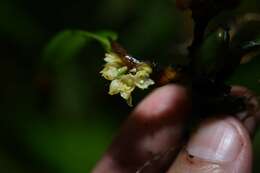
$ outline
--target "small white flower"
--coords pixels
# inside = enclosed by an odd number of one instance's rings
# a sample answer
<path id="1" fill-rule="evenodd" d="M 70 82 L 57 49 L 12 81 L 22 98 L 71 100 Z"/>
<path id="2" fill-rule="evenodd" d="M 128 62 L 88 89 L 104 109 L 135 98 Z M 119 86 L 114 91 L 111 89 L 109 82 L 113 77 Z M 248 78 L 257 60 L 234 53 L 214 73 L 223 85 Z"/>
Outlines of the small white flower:
<path id="1" fill-rule="evenodd" d="M 121 75 L 127 72 L 127 68 L 126 66 L 119 68 L 114 66 L 108 65 L 107 64 L 101 72 L 102 76 L 106 79 L 109 80 L 113 80 L 120 76 Z"/>
<path id="2" fill-rule="evenodd" d="M 130 69 L 126 66 L 122 60 L 117 54 L 113 53 L 108 53 L 110 54 L 106 54 L 105 59 L 106 63 L 103 70 L 100 72 L 104 78 L 111 81 L 109 92 L 110 95 L 120 94 L 122 98 L 124 98 L 131 107 L 132 105 L 132 98 L 131 94 L 134 90 L 137 87 L 141 89 L 147 89 L 150 85 L 154 85 L 155 84 L 153 80 L 149 78 L 151 73 L 152 73 L 152 69 L 148 64 L 141 62 L 135 67 Z"/>
<path id="3" fill-rule="evenodd" d="M 131 94 L 132 92 L 135 88 L 135 80 L 133 75 L 129 74 L 127 75 L 123 75 L 121 78 L 113 80 L 110 85 L 109 94 L 111 95 L 120 94 L 122 98 L 124 98 L 131 107 L 132 105 L 132 98 Z"/>
<path id="4" fill-rule="evenodd" d="M 104 60 L 106 60 L 104 61 L 110 64 L 121 65 L 123 64 L 123 62 L 119 56 L 117 54 L 113 53 L 106 53 L 105 56 Z"/>
<path id="5" fill-rule="evenodd" d="M 154 85 L 155 84 L 154 81 L 148 78 L 146 79 L 140 79 L 135 82 L 137 83 L 135 83 L 138 88 L 143 89 L 143 90 L 148 88 L 150 85 Z"/>

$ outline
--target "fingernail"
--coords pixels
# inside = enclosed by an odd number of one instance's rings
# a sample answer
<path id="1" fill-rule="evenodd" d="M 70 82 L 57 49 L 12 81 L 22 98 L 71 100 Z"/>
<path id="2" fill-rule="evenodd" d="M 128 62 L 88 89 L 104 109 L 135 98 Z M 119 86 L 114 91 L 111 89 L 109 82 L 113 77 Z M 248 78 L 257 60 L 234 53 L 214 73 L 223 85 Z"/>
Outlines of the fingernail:
<path id="1" fill-rule="evenodd" d="M 187 150 L 189 154 L 199 158 L 202 159 L 209 161 L 224 162 L 234 161 L 239 154 L 242 147 L 242 142 L 240 138 L 239 134 L 235 127 L 229 123 L 223 120 L 218 120 L 220 121 L 212 122 L 208 123 L 202 126 L 199 130 L 191 139 L 187 147 Z"/>

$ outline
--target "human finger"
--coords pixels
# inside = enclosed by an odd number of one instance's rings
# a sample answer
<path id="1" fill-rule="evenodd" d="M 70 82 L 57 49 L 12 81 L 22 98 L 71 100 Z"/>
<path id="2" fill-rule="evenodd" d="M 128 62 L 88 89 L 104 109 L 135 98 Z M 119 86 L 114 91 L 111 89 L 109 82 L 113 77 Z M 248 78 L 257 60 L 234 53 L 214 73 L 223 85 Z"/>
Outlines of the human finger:
<path id="1" fill-rule="evenodd" d="M 156 90 L 152 93 L 140 103 L 130 116 L 124 125 L 121 131 L 94 170 L 93 173 L 101 173 L 105 172 L 122 173 L 146 172 L 153 173 L 161 172 L 164 168 L 166 170 L 172 161 L 178 150 L 180 145 L 183 132 L 183 123 L 187 113 L 189 112 L 189 102 L 186 90 L 182 87 L 175 85 L 167 85 Z"/>

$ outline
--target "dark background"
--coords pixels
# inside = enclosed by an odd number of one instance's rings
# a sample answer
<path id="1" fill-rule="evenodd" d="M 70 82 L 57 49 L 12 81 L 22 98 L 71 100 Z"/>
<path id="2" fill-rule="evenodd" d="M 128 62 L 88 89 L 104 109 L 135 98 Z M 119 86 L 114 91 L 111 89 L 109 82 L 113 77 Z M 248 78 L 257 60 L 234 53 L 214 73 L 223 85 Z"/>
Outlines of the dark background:
<path id="1" fill-rule="evenodd" d="M 190 38 L 191 24 L 185 15 L 176 9 L 174 0 L 151 0 L 147 1 L 137 0 L 100 0 L 68 1 L 40 0 L 36 1 L 30 0 L 0 0 L 0 94 L 1 98 L 0 105 L 0 172 L 5 173 L 85 173 L 89 172 L 105 150 L 123 121 L 131 110 L 120 97 L 107 96 L 108 83 L 101 78 L 99 72 L 102 68 L 104 52 L 101 47 L 95 44 L 86 45 L 83 51 L 76 57 L 68 61 L 60 61 L 59 65 L 45 65 L 42 60 L 42 52 L 51 38 L 64 29 L 76 29 L 92 31 L 107 29 L 117 32 L 119 36 L 119 40 L 133 55 L 150 60 L 155 60 L 165 64 L 174 62 L 174 58 L 176 46 Z M 257 12 L 260 8 L 260 0 L 244 0 L 243 4 L 232 14 L 248 12 Z M 259 171 L 257 163 L 260 158 L 260 133 L 255 140 L 255 172 Z M 239 76 L 236 81 L 243 84 L 242 79 L 251 79 L 249 75 Z M 133 101 L 136 103 L 145 95 L 137 93 Z M 259 89 L 259 86 L 252 86 L 252 89 Z"/>

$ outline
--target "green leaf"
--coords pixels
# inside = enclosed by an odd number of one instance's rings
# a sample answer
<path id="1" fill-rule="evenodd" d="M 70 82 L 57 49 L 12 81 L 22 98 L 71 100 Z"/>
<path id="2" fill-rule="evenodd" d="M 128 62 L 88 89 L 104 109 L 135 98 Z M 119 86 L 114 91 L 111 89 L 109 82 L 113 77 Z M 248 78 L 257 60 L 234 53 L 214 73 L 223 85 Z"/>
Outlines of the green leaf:
<path id="1" fill-rule="evenodd" d="M 194 62 L 194 68 L 196 73 L 201 74 L 205 74 L 209 76 L 214 76 L 220 72 L 233 60 L 229 55 L 228 46 L 229 42 L 229 38 L 228 31 L 225 30 L 220 28 L 220 29 L 209 34 L 205 39 L 203 43 L 196 53 L 195 56 L 196 58 Z"/>
<path id="2" fill-rule="evenodd" d="M 260 72 L 259 68 L 260 64 L 260 55 L 259 55 L 255 57 L 248 63 L 244 64 L 242 64 L 239 66 L 231 77 L 228 83 L 232 84 L 233 85 L 241 85 L 247 87 L 254 92 L 259 95 L 260 95 Z"/>
<path id="3" fill-rule="evenodd" d="M 107 52 L 111 51 L 111 41 L 113 41 L 117 39 L 117 35 L 115 33 L 107 31 L 107 32 L 103 31 L 103 32 L 92 33 L 84 31 L 74 30 L 76 31 L 67 30 L 62 32 L 61 32 L 51 40 L 44 50 L 43 55 L 43 59 L 45 63 L 51 63 L 57 65 L 63 64 L 69 62 L 77 56 L 80 52 L 89 42 L 94 40 L 99 42 L 104 48 Z"/>
<path id="4" fill-rule="evenodd" d="M 117 39 L 117 35 L 115 33 L 108 31 L 103 31 L 95 33 L 92 33 L 84 31 L 74 31 L 74 33 L 79 35 L 80 36 L 84 37 L 86 39 L 92 39 L 97 41 L 101 43 L 105 50 L 109 52 L 110 50 L 111 52 L 111 41 L 113 41 Z"/>

